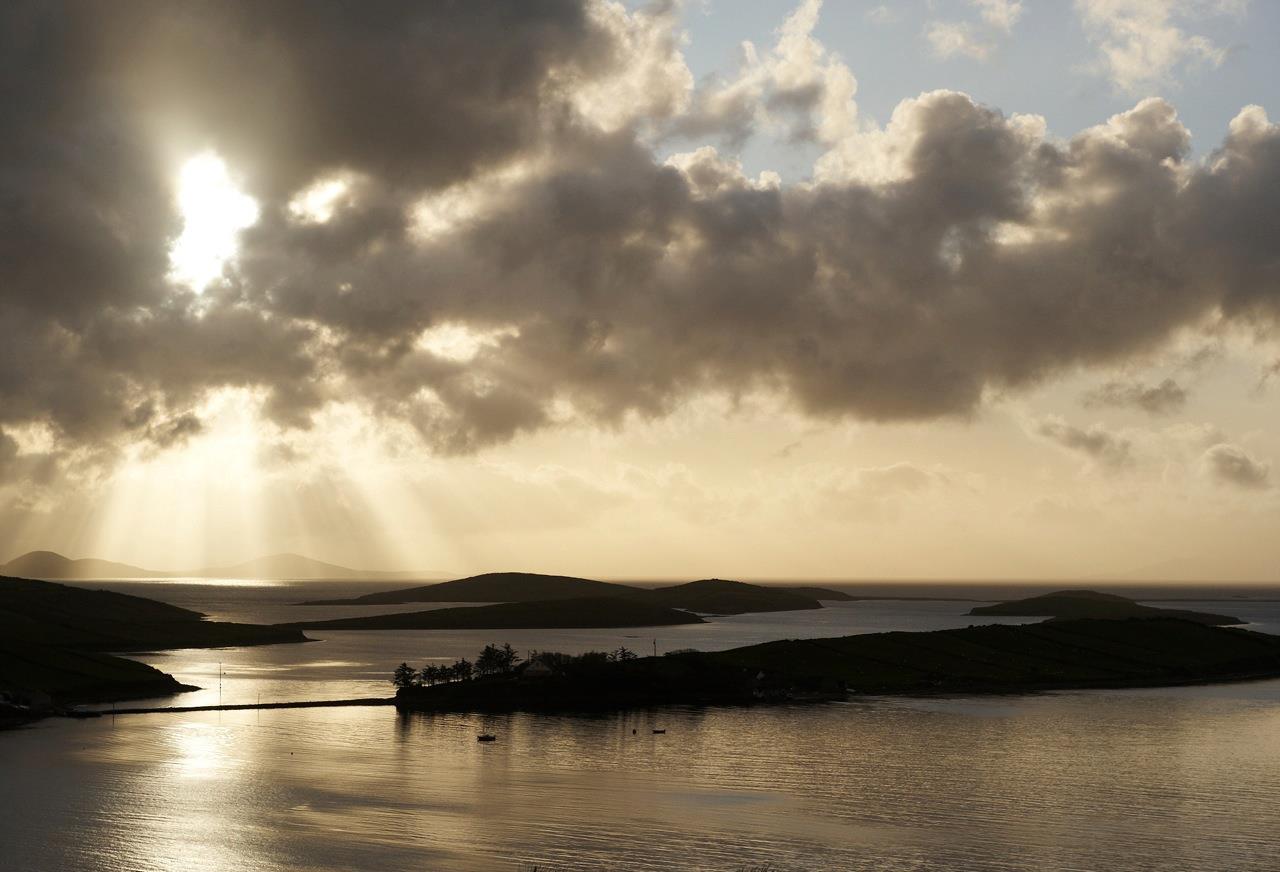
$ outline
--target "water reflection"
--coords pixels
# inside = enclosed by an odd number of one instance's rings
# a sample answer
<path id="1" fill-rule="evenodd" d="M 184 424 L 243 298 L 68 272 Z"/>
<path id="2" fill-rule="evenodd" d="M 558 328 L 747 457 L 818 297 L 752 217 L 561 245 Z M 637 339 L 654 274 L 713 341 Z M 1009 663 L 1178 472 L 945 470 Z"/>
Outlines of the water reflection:
<path id="1" fill-rule="evenodd" d="M 843 704 L 750 709 L 661 709 L 589 718 L 512 715 L 398 715 L 391 709 L 309 709 L 51 722 L 0 737 L 3 866 L 22 870 L 101 869 L 407 870 L 416 869 L 513 870 L 533 864 L 556 870 L 732 869 L 770 862 L 778 870 L 855 869 L 1073 870 L 1090 869 L 1274 870 L 1274 841 L 1280 818 L 1280 682 L 1261 682 L 1219 694 L 1200 688 L 917 700 L 863 699 Z M 475 742 L 482 730 L 499 736 L 492 746 Z"/>

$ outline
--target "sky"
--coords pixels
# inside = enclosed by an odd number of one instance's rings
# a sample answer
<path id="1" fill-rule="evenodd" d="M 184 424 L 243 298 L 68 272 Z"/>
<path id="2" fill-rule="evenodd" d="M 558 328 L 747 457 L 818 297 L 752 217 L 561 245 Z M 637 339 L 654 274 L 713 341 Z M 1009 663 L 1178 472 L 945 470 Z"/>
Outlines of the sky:
<path id="1" fill-rule="evenodd" d="M 0 560 L 37 548 L 181 571 L 289 550 L 359 568 L 476 572 L 515 569 L 617 578 L 1277 580 L 1280 575 L 1280 126 L 1280 5 L 1249 0 L 940 0 L 898 3 L 548 0 L 528 3 L 18 2 L 0 8 Z"/>

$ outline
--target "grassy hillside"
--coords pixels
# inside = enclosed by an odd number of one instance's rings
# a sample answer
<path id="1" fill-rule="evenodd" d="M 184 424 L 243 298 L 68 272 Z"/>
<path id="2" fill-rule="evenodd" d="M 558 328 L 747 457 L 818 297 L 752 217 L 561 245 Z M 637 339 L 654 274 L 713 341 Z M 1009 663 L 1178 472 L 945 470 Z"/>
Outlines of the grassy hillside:
<path id="1" fill-rule="evenodd" d="M 1160 608 L 1142 605 L 1127 597 L 1088 590 L 1066 590 L 987 606 L 974 607 L 968 614 L 976 616 L 1044 616 L 1062 619 L 1093 618 L 1100 619 L 1153 618 L 1160 617 L 1187 620 L 1210 625 L 1228 625 L 1245 623 L 1240 619 L 1232 616 L 1178 609 Z"/>
<path id="2" fill-rule="evenodd" d="M 428 611 L 320 621 L 305 621 L 280 626 L 293 628 L 359 630 L 445 629 L 539 629 L 667 626 L 700 623 L 702 619 L 688 613 L 628 598 L 600 597 L 440 609 Z"/>

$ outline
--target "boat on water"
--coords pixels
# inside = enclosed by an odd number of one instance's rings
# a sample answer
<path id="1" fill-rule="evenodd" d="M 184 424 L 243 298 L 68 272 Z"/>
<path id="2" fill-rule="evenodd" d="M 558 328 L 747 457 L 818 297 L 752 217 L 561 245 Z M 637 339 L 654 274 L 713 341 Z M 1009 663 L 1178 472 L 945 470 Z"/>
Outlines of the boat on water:
<path id="1" fill-rule="evenodd" d="M 476 737 L 478 742 L 492 742 L 496 741 L 496 736 L 492 734 L 486 734 L 480 734 Z"/>
<path id="2" fill-rule="evenodd" d="M 655 729 L 651 730 L 653 734 L 657 735 L 661 735 L 666 733 L 666 729 Z"/>

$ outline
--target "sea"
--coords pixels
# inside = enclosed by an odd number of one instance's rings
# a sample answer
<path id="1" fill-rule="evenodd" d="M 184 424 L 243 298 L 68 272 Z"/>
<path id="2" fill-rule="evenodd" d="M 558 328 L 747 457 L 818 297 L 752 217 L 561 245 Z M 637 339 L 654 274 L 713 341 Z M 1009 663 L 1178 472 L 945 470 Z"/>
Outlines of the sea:
<path id="1" fill-rule="evenodd" d="M 0 869 L 18 872 L 199 870 L 498 870 L 520 872 L 571 870 L 1072 870 L 1280 870 L 1280 680 L 1186 687 L 915 698 L 859 697 L 840 702 L 743 708 L 668 707 L 592 716 L 398 714 L 392 706 L 112 715 L 86 720 L 51 719 L 0 734 Z M 208 705 L 389 696 L 392 668 L 472 657 L 488 642 L 509 642 L 520 651 L 723 649 L 762 641 L 896 630 L 930 630 L 996 621 L 965 614 L 977 603 L 957 598 L 834 601 L 821 610 L 722 617 L 698 625 L 626 630 L 309 632 L 311 643 L 131 655 L 201 689 L 154 701 L 154 705 Z M 304 599 L 353 596 L 403 584 L 177 579 L 78 583 L 161 599 L 224 620 L 264 623 L 424 608 L 297 606 Z M 1238 615 L 1257 631 L 1280 633 L 1280 595 L 1215 597 L 1208 589 L 1175 606 Z M 1187 598 L 1186 590 L 1150 590 L 1151 599 Z"/>

